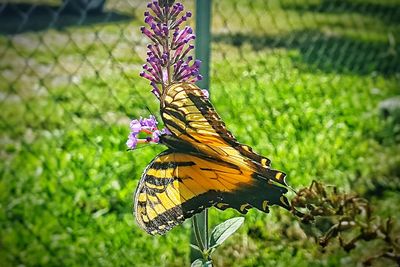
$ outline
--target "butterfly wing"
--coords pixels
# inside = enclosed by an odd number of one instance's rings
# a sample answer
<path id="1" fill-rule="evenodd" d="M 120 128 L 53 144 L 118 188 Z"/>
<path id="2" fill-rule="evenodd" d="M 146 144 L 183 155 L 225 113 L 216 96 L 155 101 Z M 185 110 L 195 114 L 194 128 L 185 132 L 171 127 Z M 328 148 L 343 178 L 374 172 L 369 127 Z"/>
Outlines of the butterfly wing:
<path id="1" fill-rule="evenodd" d="M 224 123 L 213 107 L 211 103 L 203 93 L 196 85 L 187 83 L 180 83 L 171 85 L 167 88 L 161 99 L 161 115 L 166 126 L 174 136 L 186 142 L 203 153 L 232 163 L 238 165 L 247 165 L 258 172 L 266 178 L 273 180 L 286 186 L 284 179 L 286 175 L 278 171 L 275 177 L 270 176 L 271 172 L 267 171 L 270 167 L 270 160 L 254 152 L 251 147 L 239 143 L 230 131 L 228 131 Z"/>
<path id="2" fill-rule="evenodd" d="M 167 150 L 156 157 L 144 171 L 135 194 L 134 205 L 136 220 L 141 227 L 150 234 L 163 234 L 193 215 L 213 205 L 220 209 L 233 208 L 244 214 L 250 207 L 255 207 L 268 213 L 268 206 L 276 204 L 289 209 L 289 203 L 283 194 L 287 192 L 287 189 L 264 180 L 254 179 L 255 173 L 232 164 L 208 157 L 202 154 L 178 152 L 171 150 Z"/>

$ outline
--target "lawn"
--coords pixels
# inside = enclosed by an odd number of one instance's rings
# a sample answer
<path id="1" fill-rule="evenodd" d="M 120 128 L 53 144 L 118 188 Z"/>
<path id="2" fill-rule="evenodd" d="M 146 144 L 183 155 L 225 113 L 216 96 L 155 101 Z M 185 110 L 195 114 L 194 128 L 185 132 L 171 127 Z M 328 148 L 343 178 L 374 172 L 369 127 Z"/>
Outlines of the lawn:
<path id="1" fill-rule="evenodd" d="M 163 236 L 149 236 L 136 225 L 132 212 L 132 196 L 142 172 L 150 160 L 166 148 L 152 144 L 128 153 L 125 144 L 131 118 L 150 115 L 147 107 L 158 116 L 158 104 L 146 81 L 138 75 L 145 58 L 147 40 L 139 32 L 145 5 L 143 1 L 125 1 L 109 0 L 104 14 L 83 16 L 63 14 L 53 17 L 58 1 L 45 1 L 29 14 L 30 20 L 12 19 L 0 7 L 0 172 L 0 266 L 189 266 L 190 220 Z M 360 0 L 346 1 L 300 0 L 264 1 L 222 0 L 213 3 L 212 53 L 210 94 L 213 104 L 237 139 L 272 160 L 272 166 L 287 173 L 289 184 L 296 188 L 308 186 L 314 179 L 337 187 L 344 192 L 356 192 L 372 202 L 378 214 L 399 219 L 400 133 L 399 121 L 383 117 L 379 109 L 380 102 L 400 93 L 400 2 L 396 0 Z M 269 215 L 253 210 L 246 215 L 244 226 L 214 255 L 215 266 L 353 266 L 378 245 L 363 243 L 350 255 L 334 245 L 323 250 L 301 230 L 298 221 L 283 210 L 274 207 Z M 239 213 L 230 210 L 223 212 L 210 209 L 210 223 L 214 225 Z M 186 7 L 193 10 L 193 1 L 185 0 Z M 381 261 L 377 266 L 389 266 L 390 262 Z"/>

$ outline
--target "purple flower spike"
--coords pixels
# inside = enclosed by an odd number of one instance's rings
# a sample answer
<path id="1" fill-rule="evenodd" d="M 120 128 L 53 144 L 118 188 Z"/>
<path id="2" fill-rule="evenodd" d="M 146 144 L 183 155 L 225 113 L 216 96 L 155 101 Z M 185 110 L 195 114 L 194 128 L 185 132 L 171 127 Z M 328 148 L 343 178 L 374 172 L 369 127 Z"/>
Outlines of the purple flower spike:
<path id="1" fill-rule="evenodd" d="M 168 0 L 168 2 L 154 0 L 147 5 L 148 9 L 144 14 L 144 21 L 147 26 L 141 28 L 142 34 L 149 38 L 151 42 L 148 47 L 146 64 L 142 66 L 143 70 L 139 75 L 150 81 L 151 91 L 159 100 L 161 98 L 164 89 L 173 83 L 182 82 L 187 82 L 194 83 L 202 78 L 199 73 L 200 65 L 200 61 L 193 61 L 193 57 L 188 54 L 195 48 L 191 43 L 195 38 L 192 28 L 187 26 L 182 30 L 179 26 L 193 16 L 191 12 L 186 12 L 183 16 L 184 6 L 180 3 L 173 3 L 173 1 Z M 157 126 L 157 120 L 152 114 L 149 118 L 143 118 L 132 120 L 130 124 L 130 132 L 126 144 L 129 149 L 135 149 L 139 143 L 159 143 L 163 141 L 162 136 L 172 134 L 166 127 L 160 130 Z M 203 91 L 204 97 L 208 97 L 207 91 Z"/>
<path id="2" fill-rule="evenodd" d="M 179 29 L 181 24 L 192 16 L 192 12 L 187 12 L 182 15 L 184 7 L 181 3 L 165 4 L 166 2 L 161 2 L 153 0 L 147 5 L 148 9 L 144 14 L 144 21 L 147 26 L 141 28 L 142 33 L 149 38 L 152 43 L 148 45 L 147 58 L 147 62 L 143 67 L 144 71 L 139 74 L 151 82 L 152 90 L 153 94 L 160 98 L 162 91 L 172 83 L 181 82 L 196 82 L 199 78 L 199 63 L 188 64 L 192 61 L 192 57 L 188 56 L 195 46 L 191 43 L 195 38 L 192 28 L 187 26 L 183 29 Z"/>

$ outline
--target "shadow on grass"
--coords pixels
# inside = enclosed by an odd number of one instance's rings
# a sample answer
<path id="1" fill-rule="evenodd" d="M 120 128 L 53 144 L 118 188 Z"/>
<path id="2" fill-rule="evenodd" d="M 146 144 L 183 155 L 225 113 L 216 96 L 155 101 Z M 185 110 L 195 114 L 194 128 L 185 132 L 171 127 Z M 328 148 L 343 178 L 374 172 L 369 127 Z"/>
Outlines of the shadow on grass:
<path id="1" fill-rule="evenodd" d="M 314 30 L 306 30 L 302 31 L 296 31 L 286 35 L 280 36 L 258 35 L 243 33 L 239 33 L 217 34 L 213 36 L 213 41 L 226 43 L 234 46 L 239 47 L 246 43 L 251 45 L 255 51 L 266 48 L 276 48 L 295 49 L 299 51 L 301 55 L 300 57 L 293 56 L 293 62 L 298 63 L 300 68 L 302 63 L 307 63 L 307 70 L 320 70 L 326 72 L 353 73 L 364 75 L 376 72 L 386 75 L 391 75 L 396 73 L 400 73 L 400 46 L 391 45 L 389 42 L 366 42 L 347 37 L 327 35 L 321 32 Z"/>
<path id="2" fill-rule="evenodd" d="M 376 3 L 372 3 L 352 2 L 348 0 L 324 0 L 319 3 L 309 3 L 305 4 L 303 3 L 295 3 L 293 2 L 282 4 L 282 7 L 286 9 L 293 9 L 297 11 L 305 12 L 306 11 L 324 13 L 358 13 L 362 15 L 367 15 L 375 17 L 381 19 L 383 22 L 393 24 L 400 24 L 400 4 Z"/>
<path id="3" fill-rule="evenodd" d="M 114 12 L 87 12 L 83 11 L 79 13 L 75 12 L 71 12 L 63 6 L 38 5 L 34 4 L 18 3 L 0 3 L 0 35 L 13 34 L 17 34 L 32 31 L 39 31 L 53 28 L 56 29 L 63 29 L 70 26 L 88 25 L 100 23 L 125 21 L 134 19 L 134 16 L 121 14 Z"/>

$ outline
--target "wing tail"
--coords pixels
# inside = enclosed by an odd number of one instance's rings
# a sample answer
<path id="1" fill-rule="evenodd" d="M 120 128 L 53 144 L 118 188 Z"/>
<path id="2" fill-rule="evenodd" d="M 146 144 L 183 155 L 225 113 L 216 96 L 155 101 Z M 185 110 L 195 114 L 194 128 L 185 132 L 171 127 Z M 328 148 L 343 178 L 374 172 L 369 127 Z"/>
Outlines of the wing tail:
<path id="1" fill-rule="evenodd" d="M 288 190 L 287 186 L 284 180 L 286 174 L 280 171 L 271 169 L 263 169 L 261 173 L 253 173 L 251 182 L 244 184 L 242 184 L 234 194 L 228 192 L 222 194 L 222 201 L 215 204 L 215 207 L 222 210 L 229 208 L 235 209 L 243 214 L 247 213 L 250 208 L 255 208 L 266 213 L 269 213 L 269 206 L 273 205 L 277 205 L 288 210 L 293 210 L 285 194 Z"/>
<path id="2" fill-rule="evenodd" d="M 215 204 L 215 207 L 221 210 L 224 210 L 228 208 L 232 208 L 238 211 L 243 214 L 247 213 L 250 208 L 255 208 L 268 214 L 269 210 L 269 206 L 273 205 L 277 205 L 291 211 L 290 203 L 284 194 L 288 191 L 285 187 L 278 185 L 272 183 L 268 181 L 259 179 L 255 179 L 255 181 L 251 184 L 245 185 L 235 192 L 234 194 L 230 193 L 226 193 L 222 194 L 222 200 Z"/>

